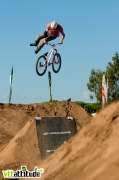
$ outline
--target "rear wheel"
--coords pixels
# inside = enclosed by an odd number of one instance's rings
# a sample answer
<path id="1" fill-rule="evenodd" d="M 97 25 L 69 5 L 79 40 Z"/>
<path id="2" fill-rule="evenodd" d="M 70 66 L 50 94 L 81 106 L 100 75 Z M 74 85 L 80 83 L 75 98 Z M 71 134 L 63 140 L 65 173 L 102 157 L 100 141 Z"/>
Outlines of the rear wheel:
<path id="1" fill-rule="evenodd" d="M 44 75 L 47 69 L 47 62 L 45 58 L 45 56 L 41 56 L 37 59 L 36 64 L 36 71 L 39 76 L 40 76 Z"/>
<path id="2" fill-rule="evenodd" d="M 53 57 L 52 64 L 52 68 L 55 73 L 58 73 L 61 67 L 61 57 L 59 53 L 55 53 L 55 55 Z"/>

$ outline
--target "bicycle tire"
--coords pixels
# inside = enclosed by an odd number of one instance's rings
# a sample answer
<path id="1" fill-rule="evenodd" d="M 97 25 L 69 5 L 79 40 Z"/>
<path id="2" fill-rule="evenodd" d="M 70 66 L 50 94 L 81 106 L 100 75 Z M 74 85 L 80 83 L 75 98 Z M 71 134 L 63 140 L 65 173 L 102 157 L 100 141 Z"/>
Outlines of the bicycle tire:
<path id="1" fill-rule="evenodd" d="M 47 69 L 47 64 L 46 57 L 43 55 L 39 57 L 36 62 L 36 73 L 40 76 L 44 75 Z M 41 74 L 38 69 L 39 67 L 44 68 L 43 72 Z M 41 64 L 39 64 L 41 59 L 44 61 L 43 64 L 39 65 Z"/>
<path id="2" fill-rule="evenodd" d="M 59 53 L 55 53 L 55 55 L 53 57 L 52 64 L 52 68 L 55 73 L 58 73 L 60 71 L 61 65 L 61 57 Z M 58 65 L 58 69 L 56 71 L 55 66 L 57 63 Z M 58 62 L 56 62 L 55 58 L 56 60 L 56 55 L 58 58 Z"/>

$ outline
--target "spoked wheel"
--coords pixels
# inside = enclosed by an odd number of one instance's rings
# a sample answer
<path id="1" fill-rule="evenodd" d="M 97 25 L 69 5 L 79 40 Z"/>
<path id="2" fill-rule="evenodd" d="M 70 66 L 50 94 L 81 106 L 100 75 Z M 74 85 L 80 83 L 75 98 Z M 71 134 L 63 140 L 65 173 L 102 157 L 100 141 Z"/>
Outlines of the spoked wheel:
<path id="1" fill-rule="evenodd" d="M 61 67 L 61 57 L 59 53 L 55 53 L 55 55 L 53 57 L 52 64 L 52 68 L 55 73 L 58 73 Z"/>
<path id="2" fill-rule="evenodd" d="M 36 71 L 39 76 L 40 76 L 44 75 L 47 69 L 47 62 L 45 58 L 45 56 L 41 56 L 37 59 L 36 64 Z"/>

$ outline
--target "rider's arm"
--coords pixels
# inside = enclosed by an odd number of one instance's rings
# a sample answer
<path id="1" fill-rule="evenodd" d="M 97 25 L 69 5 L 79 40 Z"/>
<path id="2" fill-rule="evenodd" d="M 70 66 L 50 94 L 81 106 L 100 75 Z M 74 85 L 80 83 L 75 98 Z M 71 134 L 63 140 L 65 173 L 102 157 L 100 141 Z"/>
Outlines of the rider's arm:
<path id="1" fill-rule="evenodd" d="M 64 32 L 61 33 L 62 35 L 61 39 L 59 43 L 62 43 L 65 37 L 65 36 Z"/>

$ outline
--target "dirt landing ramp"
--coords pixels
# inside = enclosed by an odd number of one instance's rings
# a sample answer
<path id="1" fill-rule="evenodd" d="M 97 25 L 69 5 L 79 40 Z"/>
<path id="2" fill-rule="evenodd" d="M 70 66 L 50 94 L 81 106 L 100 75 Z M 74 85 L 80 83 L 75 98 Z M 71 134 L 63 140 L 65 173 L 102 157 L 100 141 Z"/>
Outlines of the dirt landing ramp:
<path id="1" fill-rule="evenodd" d="M 71 103 L 57 102 L 59 103 L 45 104 L 30 104 L 26 105 L 18 104 L 4 104 L 0 103 L 0 180 L 3 180 L 2 171 L 3 170 L 11 169 L 16 170 L 20 169 L 22 165 L 26 165 L 29 170 L 32 171 L 36 165 L 39 165 L 39 161 L 41 163 L 40 155 L 38 145 L 38 141 L 35 122 L 34 118 L 40 114 L 40 116 L 45 117 L 49 117 L 53 116 L 58 117 L 64 117 L 71 116 L 75 117 L 76 123 L 76 124 L 78 131 L 82 128 L 88 123 L 90 123 L 92 118 L 83 108 L 72 102 Z"/>
<path id="2" fill-rule="evenodd" d="M 73 137 L 67 142 L 60 147 L 48 158 L 41 163 L 37 164 L 39 168 L 43 167 L 45 172 L 42 175 L 41 180 L 71 180 L 69 179 L 76 180 L 119 180 L 119 102 L 117 102 L 108 106 L 104 109 L 92 119 L 91 123 L 84 126 L 81 131 L 80 131 Z"/>

